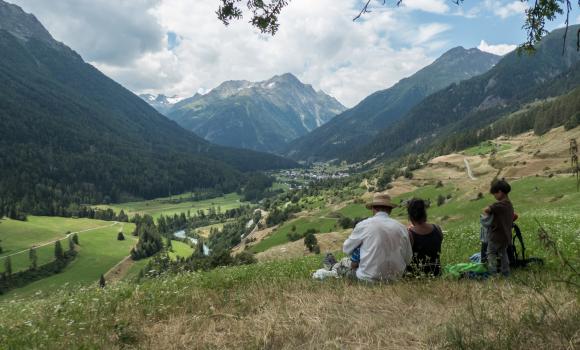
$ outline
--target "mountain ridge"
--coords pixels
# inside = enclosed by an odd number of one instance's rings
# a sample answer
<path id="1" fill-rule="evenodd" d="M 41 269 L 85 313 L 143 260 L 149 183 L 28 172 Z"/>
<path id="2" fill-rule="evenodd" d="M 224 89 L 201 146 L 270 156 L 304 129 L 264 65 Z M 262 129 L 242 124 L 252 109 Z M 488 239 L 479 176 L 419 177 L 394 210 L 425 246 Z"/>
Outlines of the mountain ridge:
<path id="1" fill-rule="evenodd" d="M 273 152 L 279 151 L 290 141 L 326 123 L 337 114 L 346 109 L 334 98 L 321 91 L 316 91 L 311 85 L 302 83 L 297 77 L 290 73 L 285 73 L 260 82 L 252 82 L 244 80 L 225 81 L 204 95 L 198 94 L 178 102 L 166 113 L 168 117 L 207 140 L 221 145 Z"/>
<path id="2" fill-rule="evenodd" d="M 385 158 L 428 149 L 433 143 L 466 129 L 472 129 L 484 126 L 515 110 L 523 104 L 538 98 L 545 98 L 563 94 L 579 85 L 578 74 L 580 67 L 580 56 L 576 53 L 576 39 L 568 37 L 566 44 L 567 50 L 562 54 L 563 29 L 558 29 L 547 35 L 537 46 L 535 53 L 530 55 L 521 55 L 515 52 L 505 55 L 492 69 L 481 75 L 449 86 L 429 96 L 411 110 L 401 119 L 387 130 L 382 130 L 371 142 L 352 151 L 344 157 L 352 161 L 375 158 Z M 580 24 L 568 28 L 573 31 L 580 29 Z"/>
<path id="3" fill-rule="evenodd" d="M 429 65 L 421 69 L 411 76 L 402 79 L 390 88 L 378 91 L 370 95 L 354 107 L 342 113 L 325 125 L 294 141 L 287 147 L 284 153 L 294 159 L 301 160 L 328 160 L 334 158 L 339 158 L 342 154 L 370 141 L 380 130 L 388 126 L 402 116 L 411 108 L 427 96 L 451 84 L 480 74 L 488 70 L 499 60 L 499 56 L 483 52 L 477 49 L 466 49 L 460 46 L 450 49 Z"/>

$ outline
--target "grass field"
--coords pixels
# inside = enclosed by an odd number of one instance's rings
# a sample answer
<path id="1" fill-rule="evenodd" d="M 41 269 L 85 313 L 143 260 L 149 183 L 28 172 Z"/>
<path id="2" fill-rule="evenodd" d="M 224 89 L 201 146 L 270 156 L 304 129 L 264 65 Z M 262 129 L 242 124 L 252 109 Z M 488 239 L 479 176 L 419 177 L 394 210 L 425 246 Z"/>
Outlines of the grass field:
<path id="1" fill-rule="evenodd" d="M 110 208 L 117 212 L 123 209 L 127 215 L 132 216 L 136 214 L 142 215 L 147 214 L 157 219 L 161 215 L 171 215 L 185 213 L 189 210 L 193 214 L 199 210 L 207 210 L 212 207 L 216 208 L 220 207 L 222 211 L 239 207 L 244 203 L 240 201 L 240 196 L 234 193 L 230 193 L 222 197 L 199 201 L 180 201 L 189 196 L 185 195 L 146 201 L 132 202 L 109 205 L 101 205 L 96 207 L 103 209 Z"/>
<path id="2" fill-rule="evenodd" d="M 79 235 L 99 232 L 99 229 L 118 232 L 122 225 L 106 221 L 87 219 L 76 219 L 53 217 L 40 217 L 30 216 L 26 222 L 16 221 L 7 219 L 0 221 L 0 237 L 3 247 L 8 247 L 0 258 L 0 271 L 4 271 L 4 260 L 6 256 L 10 255 L 13 272 L 27 269 L 30 264 L 28 253 L 29 248 L 33 246 L 39 246 L 58 239 L 63 241 L 61 243 L 64 249 L 68 249 L 68 239 L 65 239 L 67 232 L 75 232 L 82 231 Z M 36 248 L 39 266 L 54 260 L 54 244 L 52 243 Z"/>
<path id="3" fill-rule="evenodd" d="M 291 232 L 294 225 L 296 228 L 296 232 L 301 233 L 313 228 L 321 232 L 330 232 L 336 229 L 337 219 L 329 218 L 305 217 L 290 221 L 284 224 L 267 237 L 252 247 L 251 251 L 255 253 L 261 252 L 278 245 L 288 242 L 287 234 Z"/>
<path id="4" fill-rule="evenodd" d="M 0 257 L 12 254 L 18 251 L 30 248 L 31 246 L 65 237 L 67 232 L 73 232 L 109 225 L 110 222 L 82 218 L 78 219 L 55 217 L 47 217 L 29 216 L 26 222 L 7 219 L 0 220 L 0 238 L 3 251 Z"/>
<path id="5" fill-rule="evenodd" d="M 23 297 L 35 294 L 47 295 L 67 284 L 71 285 L 93 283 L 97 281 L 101 274 L 105 273 L 125 257 L 129 255 L 130 250 L 136 243 L 136 238 L 131 235 L 135 225 L 126 223 L 107 227 L 79 233 L 79 239 L 78 256 L 60 273 L 32 283 L 24 287 L 12 291 L 1 297 Z M 39 263 L 42 264 L 41 257 L 49 261 L 53 259 L 53 244 L 43 249 L 38 249 Z M 117 241 L 117 235 L 122 226 L 127 240 L 123 241 Z M 28 254 L 22 254 L 26 261 L 28 267 Z M 17 264 L 19 260 L 13 257 L 13 266 Z M 67 249 L 68 245 L 63 244 L 63 248 Z"/>
<path id="6" fill-rule="evenodd" d="M 55 348 L 77 349 L 88 348 L 116 349 L 127 348 L 304 349 L 374 348 L 379 349 L 427 349 L 438 348 L 461 349 L 575 349 L 580 343 L 575 335 L 580 317 L 578 301 L 572 290 L 551 286 L 548 275 L 531 271 L 519 271 L 509 280 L 492 279 L 487 281 L 412 280 L 396 283 L 370 285 L 340 280 L 313 281 L 308 275 L 321 264 L 318 256 L 297 259 L 162 277 L 138 285 L 121 283 L 104 288 L 89 287 L 76 291 L 56 293 L 45 299 L 0 303 L 0 343 L 9 348 L 38 348 L 48 344 Z M 549 298 L 552 309 L 547 307 L 543 297 Z"/>
<path id="7" fill-rule="evenodd" d="M 186 258 L 190 256 L 193 252 L 193 248 L 191 247 L 187 244 L 180 241 L 172 241 L 173 252 L 172 250 L 169 254 L 169 255 L 172 259 L 176 259 L 178 257 Z"/>

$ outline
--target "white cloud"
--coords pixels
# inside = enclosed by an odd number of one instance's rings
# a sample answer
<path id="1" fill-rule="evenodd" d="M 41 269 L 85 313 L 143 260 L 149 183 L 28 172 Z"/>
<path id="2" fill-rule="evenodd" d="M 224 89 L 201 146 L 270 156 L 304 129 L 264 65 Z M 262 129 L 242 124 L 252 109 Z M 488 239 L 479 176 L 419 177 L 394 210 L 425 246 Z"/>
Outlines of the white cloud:
<path id="1" fill-rule="evenodd" d="M 434 13 L 441 14 L 449 12 L 449 7 L 447 1 L 441 0 L 405 0 L 401 5 L 405 7 L 413 10 L 417 10 Z"/>
<path id="2" fill-rule="evenodd" d="M 517 45 L 507 44 L 500 44 L 494 45 L 488 44 L 485 40 L 481 40 L 480 44 L 476 47 L 480 50 L 498 55 L 502 55 L 502 56 L 516 49 Z"/>
<path id="3" fill-rule="evenodd" d="M 408 9 L 384 7 L 356 22 L 351 20 L 360 9 L 358 0 L 293 0 L 280 17 L 280 31 L 273 37 L 261 34 L 247 23 L 247 17 L 226 27 L 217 20 L 215 13 L 217 4 L 215 0 L 62 0 L 49 2 L 44 0 L 14 0 L 28 11 L 35 13 L 55 36 L 77 51 L 103 72 L 135 92 L 159 93 L 188 97 L 199 91 L 206 91 L 227 80 L 243 79 L 256 81 L 267 79 L 274 75 L 289 72 L 296 74 L 301 80 L 336 97 L 350 107 L 373 92 L 388 87 L 433 61 L 447 43 L 440 38 L 440 34 L 451 28 L 447 24 L 435 23 L 413 24 L 410 15 L 416 8 L 439 13 L 448 11 L 446 1 L 406 0 Z M 166 35 L 171 32 L 179 38 L 178 45 L 169 49 Z"/>
<path id="4" fill-rule="evenodd" d="M 62 41 L 79 52 L 86 60 L 110 64 L 127 64 L 146 53 L 159 51 L 166 43 L 166 36 L 154 15 L 150 11 L 153 7 L 159 4 L 161 0 L 56 0 L 52 1 L 40 0 L 9 0 L 22 7 L 26 11 L 35 14 L 43 24 L 57 40 Z"/>
<path id="5" fill-rule="evenodd" d="M 506 4 L 505 1 L 493 0 L 486 0 L 485 5 L 494 12 L 493 13 L 503 19 L 510 17 L 515 15 L 524 16 L 525 12 L 529 5 L 524 2 L 518 0 L 510 2 Z"/>

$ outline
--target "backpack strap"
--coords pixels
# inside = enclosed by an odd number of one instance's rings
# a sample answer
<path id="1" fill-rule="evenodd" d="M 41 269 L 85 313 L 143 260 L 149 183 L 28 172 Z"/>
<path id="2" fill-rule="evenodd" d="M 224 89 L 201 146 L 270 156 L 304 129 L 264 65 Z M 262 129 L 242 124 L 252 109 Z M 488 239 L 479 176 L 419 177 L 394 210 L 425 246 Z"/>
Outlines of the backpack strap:
<path id="1" fill-rule="evenodd" d="M 513 225 L 513 229 L 515 233 L 515 235 L 513 238 L 512 242 L 515 246 L 515 243 L 516 237 L 519 241 L 521 246 L 522 252 L 522 260 L 525 260 L 525 246 L 523 241 L 523 237 L 520 229 L 518 225 L 514 223 Z"/>

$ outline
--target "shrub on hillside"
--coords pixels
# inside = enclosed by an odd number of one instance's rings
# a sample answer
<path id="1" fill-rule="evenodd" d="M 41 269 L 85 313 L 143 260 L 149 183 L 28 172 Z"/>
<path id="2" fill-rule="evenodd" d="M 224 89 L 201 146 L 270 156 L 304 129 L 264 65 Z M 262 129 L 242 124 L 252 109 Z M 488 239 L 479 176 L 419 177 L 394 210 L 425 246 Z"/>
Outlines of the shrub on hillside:
<path id="1" fill-rule="evenodd" d="M 303 235 L 293 231 L 288 233 L 287 232 L 287 237 L 290 242 L 292 242 L 300 240 L 303 236 Z"/>
<path id="2" fill-rule="evenodd" d="M 339 225 L 344 229 L 354 228 L 355 225 L 353 220 L 351 218 L 347 217 L 342 217 L 339 221 Z"/>
<path id="3" fill-rule="evenodd" d="M 443 195 L 439 195 L 437 199 L 437 204 L 439 207 L 445 204 L 446 200 L 446 199 Z"/>
<path id="4" fill-rule="evenodd" d="M 309 232 L 305 235 L 304 244 L 308 249 L 311 252 L 313 252 L 315 248 L 315 246 L 318 246 L 318 242 L 313 232 Z"/>
<path id="5" fill-rule="evenodd" d="M 122 231 L 119 231 L 117 236 L 117 240 L 121 241 L 125 240 L 125 237 Z"/>

